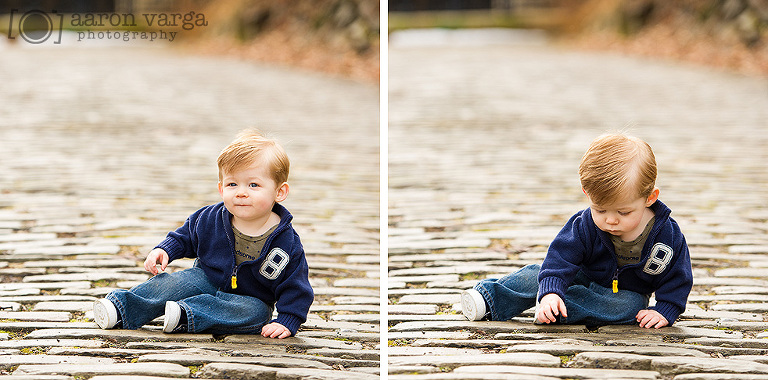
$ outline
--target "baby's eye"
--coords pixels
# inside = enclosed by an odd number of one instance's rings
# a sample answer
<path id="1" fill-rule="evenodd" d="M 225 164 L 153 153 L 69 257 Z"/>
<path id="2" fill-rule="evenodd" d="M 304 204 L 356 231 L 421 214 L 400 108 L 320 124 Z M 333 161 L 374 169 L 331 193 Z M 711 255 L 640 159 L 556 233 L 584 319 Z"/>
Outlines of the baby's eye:
<path id="1" fill-rule="evenodd" d="M 629 211 L 625 212 L 619 211 L 618 213 L 620 214 L 618 215 L 625 216 L 629 215 L 632 211 Z"/>
<path id="2" fill-rule="evenodd" d="M 603 210 L 599 210 L 595 209 L 594 211 L 598 213 L 599 214 L 603 214 L 607 211 Z"/>
<path id="3" fill-rule="evenodd" d="M 226 186 L 229 187 L 233 187 L 237 186 L 236 183 L 227 183 Z"/>
<path id="4" fill-rule="evenodd" d="M 249 186 L 253 188 L 258 187 L 260 186 L 256 183 L 251 183 Z"/>

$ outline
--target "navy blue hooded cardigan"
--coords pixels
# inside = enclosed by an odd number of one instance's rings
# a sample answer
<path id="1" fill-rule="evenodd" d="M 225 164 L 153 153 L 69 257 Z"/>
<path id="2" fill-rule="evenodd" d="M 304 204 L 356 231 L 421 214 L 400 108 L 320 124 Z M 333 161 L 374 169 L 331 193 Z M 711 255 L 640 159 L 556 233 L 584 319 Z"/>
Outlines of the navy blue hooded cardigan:
<path id="1" fill-rule="evenodd" d="M 660 201 L 656 201 L 651 207 L 655 215 L 655 221 L 642 251 L 640 263 L 618 267 L 613 244 L 610 239 L 609 234 L 596 227 L 588 208 L 572 216 L 550 245 L 539 274 L 539 301 L 545 294 L 554 293 L 563 298 L 567 287 L 571 285 L 580 269 L 592 280 L 602 286 L 611 288 L 614 280 L 618 280 L 618 287 L 646 295 L 655 292 L 656 305 L 650 308 L 660 313 L 672 325 L 685 309 L 688 296 L 692 287 L 693 278 L 688 248 L 684 237 L 678 225 L 670 216 L 671 210 Z"/>
<path id="2" fill-rule="evenodd" d="M 276 202 L 272 210 L 281 217 L 279 224 L 267 239 L 258 259 L 235 265 L 235 239 L 231 221 L 232 215 L 221 202 L 200 209 L 191 215 L 181 227 L 174 231 L 168 233 L 167 237 L 157 247 L 166 251 L 169 256 L 169 262 L 183 257 L 198 258 L 198 264 L 205 272 L 209 280 L 222 291 L 231 293 L 256 297 L 270 306 L 276 306 L 279 316 L 270 322 L 276 322 L 286 327 L 294 335 L 305 321 L 314 296 L 308 277 L 308 266 L 300 239 L 291 224 L 292 216 L 286 208 Z"/>

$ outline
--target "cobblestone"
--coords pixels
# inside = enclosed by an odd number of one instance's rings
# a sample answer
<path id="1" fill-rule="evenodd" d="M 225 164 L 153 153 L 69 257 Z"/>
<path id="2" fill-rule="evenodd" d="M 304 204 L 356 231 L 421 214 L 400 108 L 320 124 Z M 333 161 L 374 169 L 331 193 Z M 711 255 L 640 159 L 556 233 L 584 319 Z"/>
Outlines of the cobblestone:
<path id="1" fill-rule="evenodd" d="M 189 376 L 190 369 L 177 364 L 163 363 L 115 363 L 113 364 L 66 364 L 44 365 L 20 365 L 13 372 L 14 375 L 66 375 L 88 377 L 107 374 L 149 376 L 160 373 L 168 377 L 180 378 Z"/>
<path id="2" fill-rule="evenodd" d="M 375 378 L 379 372 L 379 95 L 375 86 L 308 73 L 226 59 L 193 56 L 177 50 L 136 46 L 81 49 L 70 46 L 4 46 L 0 40 L 2 58 L 0 105 L 0 242 L 0 320 L 2 358 L 0 378 L 49 379 L 144 379 L 176 377 L 189 378 L 212 373 L 216 365 L 226 369 L 256 363 L 281 378 Z M 241 129 L 254 127 L 265 130 L 283 143 L 291 159 L 291 194 L 283 204 L 291 211 L 307 255 L 312 285 L 318 290 L 309 319 L 297 336 L 277 342 L 256 336 L 213 336 L 209 334 L 162 334 L 162 317 L 139 330 L 100 330 L 92 321 L 91 302 L 114 288 L 129 287 L 149 278 L 141 266 L 148 251 L 198 207 L 220 201 L 216 186 L 216 156 Z M 171 263 L 170 271 L 191 267 L 191 259 Z M 335 321 L 348 315 L 361 322 Z M 353 305 L 357 308 L 335 308 L 336 304 Z M 292 371 L 285 366 L 309 368 Z"/>
<path id="3" fill-rule="evenodd" d="M 576 52 L 542 42 L 485 44 L 480 32 L 471 39 L 458 38 L 462 31 L 440 30 L 393 36 L 389 54 L 389 216 L 389 379 L 493 379 L 502 378 L 665 379 L 765 378 L 764 343 L 768 317 L 764 296 L 768 238 L 768 80 L 695 67 L 601 53 Z M 517 267 L 542 261 L 552 238 L 571 215 L 587 206 L 577 180 L 578 161 L 592 139 L 603 132 L 624 129 L 649 141 L 659 164 L 658 188 L 686 236 L 694 269 L 694 286 L 686 312 L 674 326 L 651 331 L 634 326 L 608 326 L 589 331 L 583 326 L 533 326 L 530 312 L 507 322 L 469 322 L 460 317 L 458 295 L 481 279 L 505 274 Z M 514 353 L 536 353 L 554 356 L 553 368 L 536 367 L 534 363 L 485 366 Z M 440 348 L 483 350 L 461 360 Z M 438 311 L 410 307 L 432 299 Z M 429 347 L 436 350 L 429 357 L 410 347 Z"/>

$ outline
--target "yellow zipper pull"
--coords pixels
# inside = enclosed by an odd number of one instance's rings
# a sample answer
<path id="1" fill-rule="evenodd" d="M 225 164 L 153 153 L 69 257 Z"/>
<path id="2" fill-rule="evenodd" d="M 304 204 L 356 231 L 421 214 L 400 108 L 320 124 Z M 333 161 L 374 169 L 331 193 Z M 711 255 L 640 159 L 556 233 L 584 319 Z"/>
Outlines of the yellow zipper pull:
<path id="1" fill-rule="evenodd" d="M 618 293 L 618 279 L 614 279 L 612 282 L 612 287 L 613 293 Z M 234 279 L 233 280 L 234 282 Z"/>
<path id="2" fill-rule="evenodd" d="M 237 287 L 237 279 L 236 275 L 233 275 L 231 278 L 231 287 L 232 289 L 236 289 Z"/>

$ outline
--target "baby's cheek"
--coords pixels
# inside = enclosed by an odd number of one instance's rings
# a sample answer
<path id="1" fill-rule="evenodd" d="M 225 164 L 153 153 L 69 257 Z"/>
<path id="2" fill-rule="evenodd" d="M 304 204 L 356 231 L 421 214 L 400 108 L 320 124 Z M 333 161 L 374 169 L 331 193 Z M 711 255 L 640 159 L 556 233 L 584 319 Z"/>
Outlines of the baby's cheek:
<path id="1" fill-rule="evenodd" d="M 270 200 L 265 199 L 265 200 L 260 201 L 259 204 L 260 208 L 265 209 L 271 209 L 272 203 Z"/>

